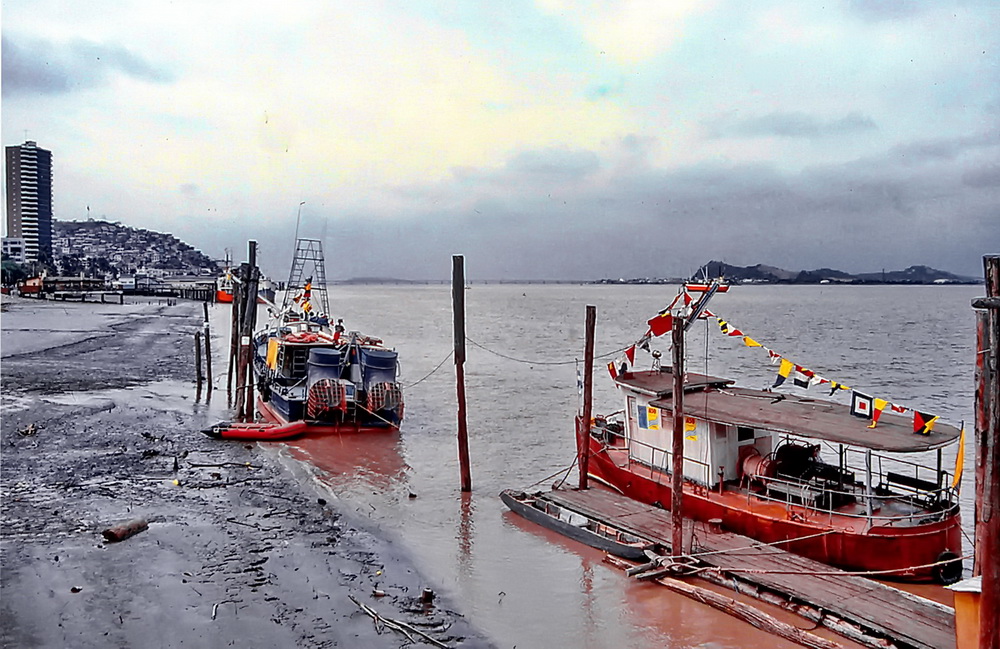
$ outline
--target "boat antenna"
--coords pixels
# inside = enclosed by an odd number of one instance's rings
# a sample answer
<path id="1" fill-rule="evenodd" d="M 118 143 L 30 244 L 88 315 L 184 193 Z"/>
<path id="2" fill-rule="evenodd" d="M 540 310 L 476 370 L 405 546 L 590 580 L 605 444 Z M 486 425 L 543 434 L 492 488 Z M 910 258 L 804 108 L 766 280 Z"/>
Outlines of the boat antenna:
<path id="1" fill-rule="evenodd" d="M 298 206 L 296 222 L 295 235 L 295 244 L 297 247 L 299 227 L 302 206 L 305 204 L 305 201 L 301 201 Z"/>

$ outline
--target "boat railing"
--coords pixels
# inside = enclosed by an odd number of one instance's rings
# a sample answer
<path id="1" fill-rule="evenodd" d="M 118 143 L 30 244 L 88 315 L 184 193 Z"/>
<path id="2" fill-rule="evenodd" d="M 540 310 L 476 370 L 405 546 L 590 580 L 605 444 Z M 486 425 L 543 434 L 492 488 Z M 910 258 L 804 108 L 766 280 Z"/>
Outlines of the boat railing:
<path id="1" fill-rule="evenodd" d="M 631 438 L 627 441 L 629 458 L 649 471 L 649 478 L 660 483 L 671 471 L 673 454 L 672 452 L 638 440 Z M 684 472 L 685 478 L 702 484 L 708 487 L 713 483 L 713 474 L 712 467 L 706 462 L 686 456 L 684 460 Z"/>
<path id="2" fill-rule="evenodd" d="M 872 485 L 870 489 L 862 482 L 849 482 L 816 479 L 812 480 L 776 476 L 756 476 L 746 491 L 748 500 L 754 498 L 782 505 L 786 509 L 788 519 L 826 517 L 832 522 L 834 516 L 867 521 L 867 527 L 917 524 L 941 520 L 951 515 L 958 506 L 954 490 L 950 486 L 950 473 L 934 469 L 935 482 L 926 478 L 928 467 L 901 459 L 873 455 Z M 672 452 L 632 438 L 627 441 L 629 458 L 634 464 L 634 471 L 641 467 L 648 478 L 660 484 L 668 481 L 672 464 Z M 684 457 L 685 479 L 702 485 L 707 489 L 718 487 L 720 480 L 708 463 L 691 457 Z M 885 463 L 899 471 L 884 470 Z"/>
<path id="3" fill-rule="evenodd" d="M 893 487 L 923 497 L 931 495 L 945 495 L 949 490 L 952 474 L 940 466 L 932 467 L 895 456 L 871 453 L 873 488 L 888 488 Z M 857 449 L 845 448 L 845 465 L 862 475 L 866 470 L 866 452 Z"/>
<path id="4" fill-rule="evenodd" d="M 788 517 L 792 519 L 799 517 L 806 519 L 816 515 L 827 518 L 832 522 L 834 516 L 867 521 L 869 527 L 924 523 L 943 519 L 952 514 L 957 505 L 952 498 L 952 490 L 948 487 L 930 492 L 921 492 L 920 498 L 910 494 L 891 492 L 884 488 L 869 490 L 859 484 L 839 486 L 784 478 L 759 476 L 755 478 L 756 489 L 746 489 L 748 500 L 754 498 L 782 505 L 788 512 Z"/>

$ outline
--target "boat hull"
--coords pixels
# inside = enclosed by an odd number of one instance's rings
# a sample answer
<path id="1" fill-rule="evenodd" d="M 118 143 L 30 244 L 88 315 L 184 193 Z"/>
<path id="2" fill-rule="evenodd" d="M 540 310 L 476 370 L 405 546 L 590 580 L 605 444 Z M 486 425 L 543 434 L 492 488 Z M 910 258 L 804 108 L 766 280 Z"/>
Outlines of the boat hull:
<path id="1" fill-rule="evenodd" d="M 569 522 L 537 508 L 526 502 L 532 496 L 510 490 L 506 490 L 500 493 L 500 498 L 511 511 L 530 521 L 580 542 L 613 555 L 633 561 L 644 561 L 648 560 L 645 550 L 654 547 L 654 543 L 644 544 L 623 543 L 596 533 L 585 527 Z M 573 513 L 578 517 L 583 515 Z"/>
<path id="2" fill-rule="evenodd" d="M 879 526 L 866 529 L 838 525 L 836 514 L 830 516 L 795 505 L 778 505 L 772 502 L 761 502 L 752 496 L 720 493 L 686 481 L 682 504 L 685 517 L 700 521 L 721 520 L 723 527 L 731 531 L 848 571 L 869 572 L 880 578 L 910 581 L 949 581 L 956 569 L 960 576 L 960 564 L 949 563 L 943 575 L 940 566 L 931 566 L 943 559 L 957 559 L 961 554 L 961 523 L 959 514 L 949 515 L 942 520 L 909 526 Z M 601 441 L 590 437 L 589 475 L 630 498 L 669 509 L 672 492 L 668 476 L 617 461 Z"/>
<path id="3" fill-rule="evenodd" d="M 303 432 L 310 435 L 333 434 L 343 432 L 381 432 L 398 430 L 398 423 L 393 423 L 382 421 L 356 421 L 324 422 L 309 420 L 287 418 L 287 412 L 276 407 L 280 402 L 273 394 L 269 402 L 258 397 L 256 404 L 258 413 L 263 421 L 281 426 L 302 422 L 306 425 Z M 296 411 L 295 405 L 298 405 L 297 411 L 303 410 L 301 404 L 293 401 L 290 406 Z"/>

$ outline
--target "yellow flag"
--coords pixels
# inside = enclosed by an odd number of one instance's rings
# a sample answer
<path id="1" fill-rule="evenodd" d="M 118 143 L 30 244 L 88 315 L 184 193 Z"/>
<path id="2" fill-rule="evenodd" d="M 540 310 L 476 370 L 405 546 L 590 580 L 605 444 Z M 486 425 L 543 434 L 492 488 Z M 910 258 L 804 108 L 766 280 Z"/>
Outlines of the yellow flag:
<path id="1" fill-rule="evenodd" d="M 875 428 L 884 408 L 890 403 L 886 400 L 874 397 L 873 402 L 872 422 L 867 428 Z"/>
<path id="2" fill-rule="evenodd" d="M 959 447 L 957 452 L 956 461 L 952 484 L 951 483 L 952 488 L 957 488 L 960 484 L 964 467 L 964 458 L 965 436 L 964 421 L 963 423 L 959 440 Z"/>
<path id="3" fill-rule="evenodd" d="M 266 366 L 270 369 L 276 369 L 277 365 L 277 359 L 279 348 L 278 339 L 273 337 L 268 339 L 268 343 L 266 355 Z"/>
<path id="4" fill-rule="evenodd" d="M 748 336 L 744 336 L 743 339 L 744 342 L 747 347 L 762 347 L 762 345 L 750 337 Z"/>

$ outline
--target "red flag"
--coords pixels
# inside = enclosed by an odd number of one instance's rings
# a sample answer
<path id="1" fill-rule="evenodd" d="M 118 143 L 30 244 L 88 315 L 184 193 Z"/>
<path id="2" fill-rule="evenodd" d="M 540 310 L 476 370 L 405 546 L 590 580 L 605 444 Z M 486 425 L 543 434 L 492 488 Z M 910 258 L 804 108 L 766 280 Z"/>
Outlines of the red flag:
<path id="1" fill-rule="evenodd" d="M 635 351 L 636 348 L 634 344 L 625 351 L 625 355 L 628 360 L 630 366 L 634 365 Z"/>
<path id="2" fill-rule="evenodd" d="M 618 372 L 614 360 L 607 365 L 609 373 L 614 381 L 618 377 Z"/>
<path id="3" fill-rule="evenodd" d="M 919 412 L 914 410 L 914 421 L 913 425 L 914 429 L 914 433 L 926 435 L 930 434 L 936 421 L 940 418 L 934 415 Z"/>
<path id="4" fill-rule="evenodd" d="M 654 336 L 660 336 L 672 330 L 673 324 L 673 316 L 669 313 L 661 313 L 651 318 L 647 323 L 650 328 L 650 333 Z"/>

